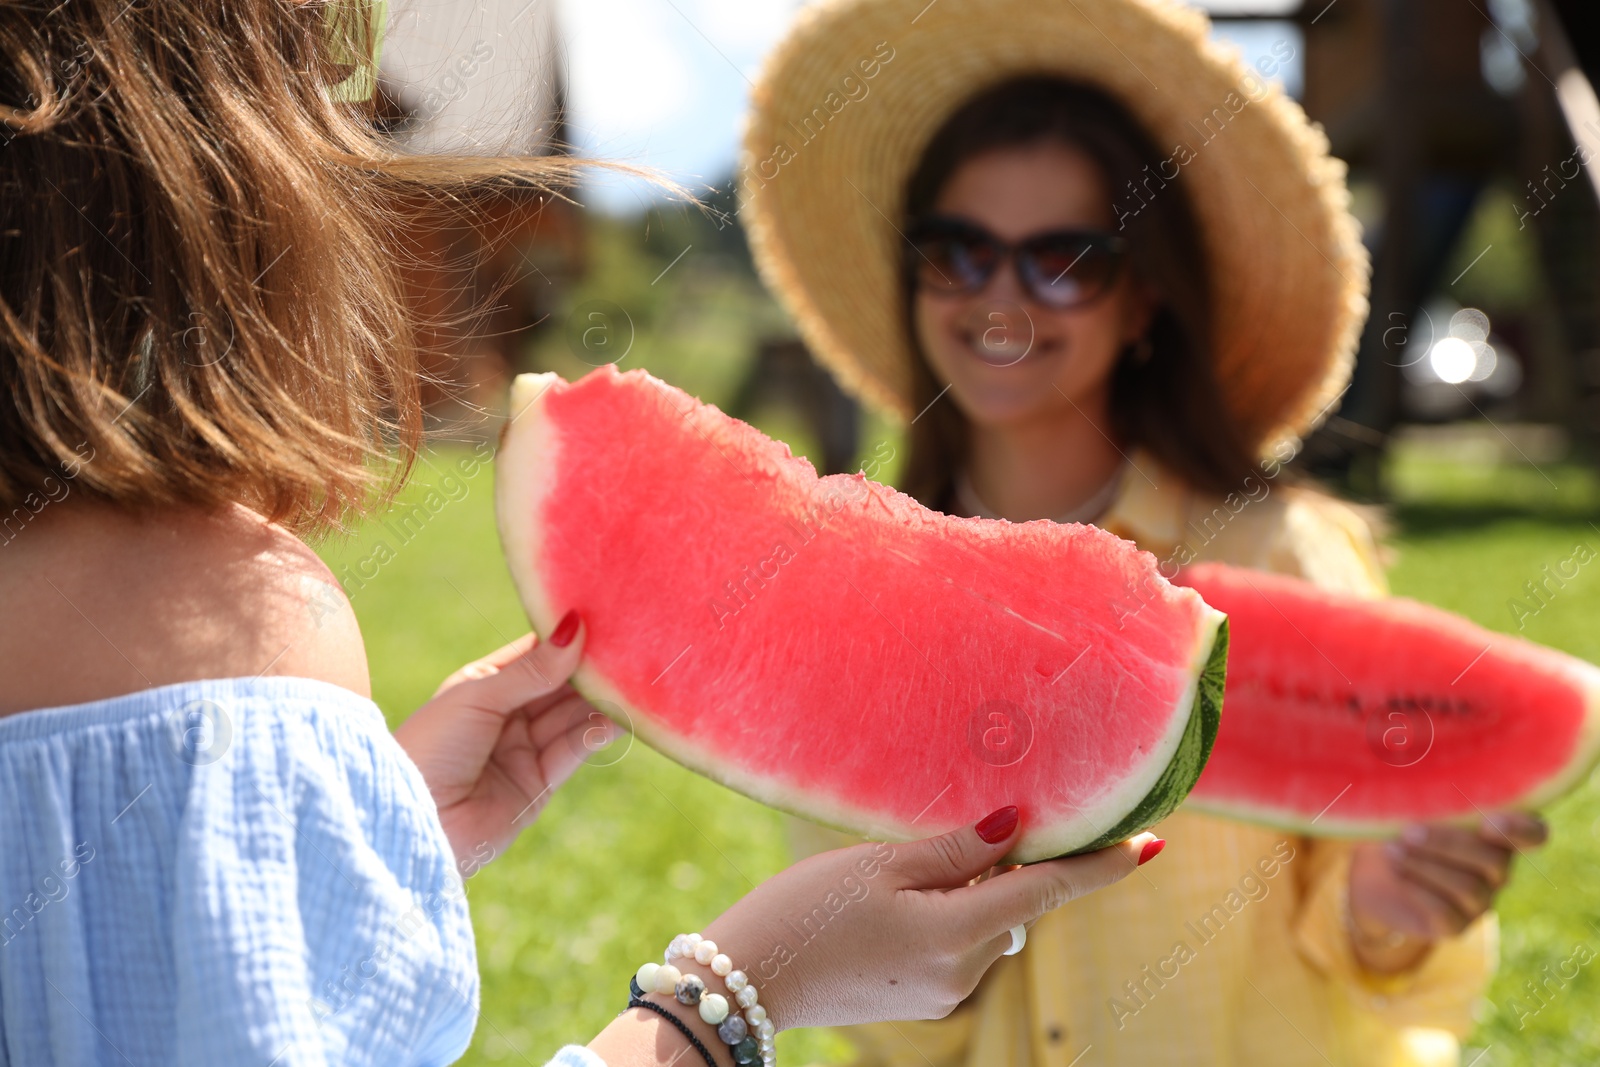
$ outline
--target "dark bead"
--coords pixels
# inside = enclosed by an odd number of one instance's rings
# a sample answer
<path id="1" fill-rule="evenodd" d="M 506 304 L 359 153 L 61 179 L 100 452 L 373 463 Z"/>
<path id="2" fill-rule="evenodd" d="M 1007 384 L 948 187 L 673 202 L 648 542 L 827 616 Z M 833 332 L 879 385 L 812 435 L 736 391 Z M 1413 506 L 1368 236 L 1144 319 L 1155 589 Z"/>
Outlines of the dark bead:
<path id="1" fill-rule="evenodd" d="M 755 1037 L 748 1035 L 732 1047 L 734 1062 L 742 1067 L 748 1067 L 761 1062 L 760 1044 Z"/>
<path id="2" fill-rule="evenodd" d="M 748 1036 L 748 1028 L 742 1015 L 733 1010 L 718 1026 L 718 1035 L 723 1042 L 730 1045 L 737 1045 Z"/>
<path id="3" fill-rule="evenodd" d="M 674 988 L 674 993 L 678 1002 L 687 1006 L 693 1006 L 698 1004 L 706 990 L 706 986 L 703 980 L 696 975 L 690 974 L 683 976 Z"/>

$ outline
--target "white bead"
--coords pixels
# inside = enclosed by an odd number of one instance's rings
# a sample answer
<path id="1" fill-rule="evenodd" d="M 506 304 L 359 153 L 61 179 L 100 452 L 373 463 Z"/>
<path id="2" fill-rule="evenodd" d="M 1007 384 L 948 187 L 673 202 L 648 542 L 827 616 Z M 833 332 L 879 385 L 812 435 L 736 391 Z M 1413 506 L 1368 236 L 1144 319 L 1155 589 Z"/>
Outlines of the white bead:
<path id="1" fill-rule="evenodd" d="M 686 938 L 681 934 L 674 937 L 667 947 L 666 953 L 669 960 L 675 958 L 687 955 Z"/>
<path id="2" fill-rule="evenodd" d="M 649 993 L 655 990 L 656 976 L 661 966 L 650 961 L 641 966 L 636 974 L 636 980 L 639 987 L 643 992 Z"/>
<path id="3" fill-rule="evenodd" d="M 711 960 L 709 965 L 714 974 L 720 977 L 726 977 L 733 969 L 731 959 L 725 954 L 718 953 Z"/>
<path id="4" fill-rule="evenodd" d="M 748 984 L 736 993 L 735 999 L 739 1006 L 746 1009 L 753 1007 L 757 1004 L 757 992 L 755 987 Z"/>
<path id="5" fill-rule="evenodd" d="M 695 945 L 694 952 L 694 958 L 697 963 L 703 966 L 710 964 L 712 960 L 718 953 L 718 947 L 714 941 L 702 940 Z"/>
<path id="6" fill-rule="evenodd" d="M 686 941 L 692 949 L 692 947 L 703 939 L 701 934 L 697 932 L 692 932 L 684 936 Z"/>
<path id="7" fill-rule="evenodd" d="M 729 991 L 736 994 L 745 988 L 748 984 L 748 979 L 744 972 L 740 970 L 733 970 L 725 976 L 725 983 Z"/>
<path id="8" fill-rule="evenodd" d="M 759 1048 L 764 1052 L 771 1052 L 775 1051 L 775 1041 L 774 1037 L 759 1038 Z"/>
<path id="9" fill-rule="evenodd" d="M 721 1023 L 728 1015 L 730 1009 L 727 999 L 720 994 L 712 993 L 706 993 L 700 1000 L 698 1008 L 701 1019 L 711 1025 L 715 1026 Z"/>
<path id="10" fill-rule="evenodd" d="M 745 1013 L 746 1020 L 751 1029 L 755 1029 L 759 1028 L 760 1024 L 767 1020 L 767 1012 L 765 1008 L 758 1004 L 749 1006 Z"/>
<path id="11" fill-rule="evenodd" d="M 774 1024 L 769 1020 L 764 1020 L 757 1026 L 757 1033 L 759 1038 L 763 1040 L 774 1039 L 776 1031 Z"/>
<path id="12" fill-rule="evenodd" d="M 677 983 L 682 979 L 681 971 L 676 967 L 669 964 L 660 966 L 657 970 L 654 992 L 673 996 Z"/>

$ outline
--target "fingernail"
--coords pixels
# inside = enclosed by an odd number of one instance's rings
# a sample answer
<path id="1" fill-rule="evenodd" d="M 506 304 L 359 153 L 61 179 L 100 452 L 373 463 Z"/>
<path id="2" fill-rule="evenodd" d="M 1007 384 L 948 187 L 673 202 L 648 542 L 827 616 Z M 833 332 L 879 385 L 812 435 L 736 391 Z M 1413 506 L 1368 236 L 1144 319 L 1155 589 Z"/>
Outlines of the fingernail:
<path id="1" fill-rule="evenodd" d="M 985 843 L 995 844 L 1010 838 L 1019 823 L 1019 809 L 1013 804 L 994 811 L 976 824 L 976 832 Z"/>
<path id="2" fill-rule="evenodd" d="M 550 644 L 557 648 L 564 648 L 568 646 L 576 635 L 581 621 L 576 610 L 569 610 L 562 618 L 549 638 Z"/>
<path id="3" fill-rule="evenodd" d="M 1400 835 L 1402 840 L 1411 845 L 1420 845 L 1425 843 L 1429 833 L 1424 825 L 1412 824 L 1404 827 Z"/>
<path id="4" fill-rule="evenodd" d="M 1165 839 L 1155 838 L 1144 845 L 1141 851 L 1136 865 L 1142 865 L 1154 858 L 1162 851 L 1167 843 Z"/>

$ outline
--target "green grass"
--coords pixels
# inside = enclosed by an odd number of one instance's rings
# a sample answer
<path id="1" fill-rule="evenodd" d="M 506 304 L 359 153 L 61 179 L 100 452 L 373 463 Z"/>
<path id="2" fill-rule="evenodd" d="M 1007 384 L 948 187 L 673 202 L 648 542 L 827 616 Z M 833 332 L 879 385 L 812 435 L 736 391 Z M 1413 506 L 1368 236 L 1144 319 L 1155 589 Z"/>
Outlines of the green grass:
<path id="1" fill-rule="evenodd" d="M 513 848 L 469 881 L 483 976 L 483 1015 L 467 1064 L 542 1063 L 562 1042 L 587 1040 L 624 1003 L 627 975 L 678 931 L 697 928 L 787 861 L 780 817 L 636 746 L 616 748 L 579 772 Z M 391 520 L 375 519 L 322 550 L 335 571 L 361 579 L 351 598 L 366 636 L 376 699 L 394 724 L 428 698 L 445 674 L 527 629 L 493 532 L 491 468 L 465 476 L 458 466 L 468 451 L 432 453 L 400 502 L 431 501 L 427 522 L 400 531 Z M 1398 556 L 1391 575 L 1395 591 L 1440 604 L 1498 630 L 1515 631 L 1517 619 L 1507 605 L 1546 564 L 1566 559 L 1580 542 L 1600 550 L 1600 531 L 1590 524 L 1600 506 L 1600 486 L 1591 470 L 1571 465 L 1471 467 L 1419 453 L 1400 455 L 1391 466 Z M 1600 832 L 1600 791 L 1592 782 L 1549 812 L 1554 840 L 1519 868 L 1502 900 L 1503 962 L 1473 1044 L 1486 1052 L 1477 1067 L 1600 1062 L 1600 1024 L 1592 1008 L 1600 997 L 1600 912 L 1594 856 Z M 1597 559 L 1524 623 L 1526 636 L 1600 663 L 1600 565 Z M 1513 998 L 1533 1007 L 1521 984 L 1549 965 L 1554 972 L 1581 944 L 1597 956 L 1519 1029 Z M 788 1033 L 779 1040 L 784 1063 L 842 1060 L 846 1047 L 834 1034 Z"/>
<path id="2" fill-rule="evenodd" d="M 1512 609 L 1513 599 L 1533 608 L 1524 583 L 1541 579 L 1543 568 L 1569 559 L 1580 544 L 1600 553 L 1600 483 L 1591 469 L 1570 464 L 1465 466 L 1437 456 L 1402 454 L 1391 465 L 1399 556 L 1389 575 L 1395 592 L 1423 599 L 1468 616 L 1488 628 L 1513 633 L 1600 663 L 1600 557 L 1584 565 L 1534 613 Z M 1518 862 L 1512 882 L 1501 898 L 1502 960 L 1472 1043 L 1487 1051 L 1478 1067 L 1547 1067 L 1600 1063 L 1600 972 L 1600 867 L 1595 858 L 1600 836 L 1600 783 L 1594 779 L 1546 812 L 1553 834 L 1548 846 Z M 1573 980 L 1541 990 L 1544 1006 L 1527 993 L 1524 982 L 1544 983 L 1547 965 L 1559 981 L 1563 967 Z"/>

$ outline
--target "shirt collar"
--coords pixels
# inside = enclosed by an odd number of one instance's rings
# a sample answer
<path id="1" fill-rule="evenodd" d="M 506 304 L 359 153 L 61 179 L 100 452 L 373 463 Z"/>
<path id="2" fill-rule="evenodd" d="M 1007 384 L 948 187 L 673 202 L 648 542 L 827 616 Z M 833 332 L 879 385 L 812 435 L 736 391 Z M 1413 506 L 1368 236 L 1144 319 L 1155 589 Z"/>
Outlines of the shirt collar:
<path id="1" fill-rule="evenodd" d="M 1097 525 L 1163 557 L 1172 551 L 1181 541 L 1189 491 L 1177 475 L 1167 469 L 1151 454 L 1143 448 L 1135 448 L 1129 456 L 1130 468 L 1122 483 L 1121 490 Z"/>

